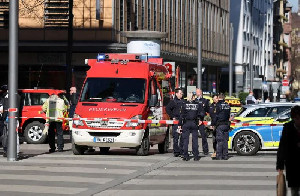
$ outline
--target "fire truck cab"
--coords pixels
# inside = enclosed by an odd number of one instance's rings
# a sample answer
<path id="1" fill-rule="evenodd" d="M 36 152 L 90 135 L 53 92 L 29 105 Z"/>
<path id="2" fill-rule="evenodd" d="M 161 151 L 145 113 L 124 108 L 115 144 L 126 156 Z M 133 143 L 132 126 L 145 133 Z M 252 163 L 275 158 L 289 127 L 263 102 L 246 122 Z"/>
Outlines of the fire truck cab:
<path id="1" fill-rule="evenodd" d="M 97 59 L 87 59 L 86 62 L 90 67 L 87 74 L 75 112 L 72 131 L 72 147 L 73 153 L 77 155 L 82 154 L 89 147 L 100 147 L 100 152 L 107 153 L 111 147 L 128 148 L 136 149 L 136 155 L 148 155 L 150 146 L 158 144 L 158 149 L 160 153 L 166 153 L 169 147 L 169 125 L 165 124 L 137 123 L 139 121 L 129 122 L 124 119 L 158 120 L 169 119 L 164 106 L 169 102 L 171 94 L 171 88 L 169 80 L 171 75 L 166 67 L 162 63 L 162 59 L 147 59 L 147 56 L 139 54 L 99 54 Z"/>

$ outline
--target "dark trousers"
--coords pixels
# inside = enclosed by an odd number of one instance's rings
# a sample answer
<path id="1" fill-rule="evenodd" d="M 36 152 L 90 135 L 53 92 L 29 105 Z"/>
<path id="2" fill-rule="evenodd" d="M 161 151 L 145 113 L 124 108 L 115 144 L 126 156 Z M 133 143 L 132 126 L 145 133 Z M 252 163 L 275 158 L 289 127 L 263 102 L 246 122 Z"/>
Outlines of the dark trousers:
<path id="1" fill-rule="evenodd" d="M 173 153 L 176 154 L 183 154 L 183 140 L 181 134 L 180 135 L 177 131 L 178 127 L 178 125 L 174 124 L 172 128 L 173 140 Z"/>
<path id="2" fill-rule="evenodd" d="M 4 121 L 0 120 L 0 138 L 3 134 L 4 126 Z"/>
<path id="3" fill-rule="evenodd" d="M 62 150 L 64 147 L 63 131 L 62 128 L 62 122 L 50 122 L 48 133 L 48 135 L 49 145 L 50 149 L 55 149 L 55 131 L 56 129 L 57 137 L 57 148 Z"/>
<path id="4" fill-rule="evenodd" d="M 199 153 L 198 136 L 198 127 L 195 123 L 194 121 L 187 121 L 183 126 L 183 130 L 182 134 L 184 147 L 183 145 L 183 154 L 185 158 L 189 158 L 188 152 L 189 138 L 191 132 L 192 134 L 192 150 L 194 157 L 199 157 Z"/>
<path id="5" fill-rule="evenodd" d="M 214 130 L 212 131 L 212 135 L 213 149 L 215 153 L 216 151 L 217 144 L 216 137 L 216 130 Z"/>
<path id="6" fill-rule="evenodd" d="M 216 158 L 219 159 L 224 159 L 228 158 L 228 149 L 229 131 L 230 127 L 227 125 L 219 125 L 218 127 L 217 125 L 216 131 L 217 149 L 217 153 Z"/>
<path id="7" fill-rule="evenodd" d="M 202 147 L 203 153 L 207 153 L 209 152 L 207 138 L 207 134 L 206 134 L 204 125 L 203 124 L 199 126 L 199 131 L 201 135 L 202 139 Z"/>

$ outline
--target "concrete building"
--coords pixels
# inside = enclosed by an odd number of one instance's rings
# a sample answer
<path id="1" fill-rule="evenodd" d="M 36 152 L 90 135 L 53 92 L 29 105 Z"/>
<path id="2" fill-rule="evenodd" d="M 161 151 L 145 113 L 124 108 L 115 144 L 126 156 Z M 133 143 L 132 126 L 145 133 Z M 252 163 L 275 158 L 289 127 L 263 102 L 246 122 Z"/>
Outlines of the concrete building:
<path id="1" fill-rule="evenodd" d="M 278 101 L 282 98 L 285 98 L 289 93 L 289 87 L 282 87 L 282 80 L 289 80 L 291 73 L 291 45 L 292 47 L 291 34 L 292 30 L 291 25 L 291 21 L 292 19 L 291 14 L 292 6 L 286 1 L 274 1 L 274 38 L 273 43 L 274 54 L 273 58 L 275 67 L 275 73 L 276 73 L 274 82 L 272 82 L 272 88 L 274 99 Z"/>
<path id="2" fill-rule="evenodd" d="M 189 85 L 196 85 L 197 51 L 198 0 L 99 0 L 93 1 L 73 0 L 73 31 L 68 33 L 69 15 L 69 0 L 25 0 L 20 1 L 19 12 L 19 52 L 19 82 L 19 88 L 31 88 L 38 85 L 48 87 L 65 88 L 65 77 L 66 73 L 72 72 L 74 82 L 80 86 L 84 77 L 84 72 L 87 67 L 84 63 L 85 58 L 95 58 L 98 52 L 126 52 L 127 37 L 121 37 L 121 32 L 143 30 L 167 32 L 167 38 L 162 39 L 161 54 L 165 61 L 176 62 L 176 66 L 180 66 L 181 74 L 180 82 L 182 87 Z M 203 90 L 212 91 L 212 83 L 217 81 L 217 89 L 223 91 L 228 91 L 227 77 L 228 73 L 222 73 L 223 69 L 228 66 L 229 58 L 229 16 L 230 0 L 201 0 L 203 9 L 202 16 L 203 27 L 202 31 L 203 83 Z M 0 67 L 2 71 L 0 75 L 0 83 L 7 82 L 8 46 L 8 0 L 1 0 L 0 5 Z M 72 64 L 68 63 L 68 57 L 67 52 L 72 50 Z M 73 35 L 73 43 L 68 42 L 68 36 Z"/>
<path id="3" fill-rule="evenodd" d="M 291 89 L 291 98 L 298 97 L 300 98 L 300 9 L 298 9 L 298 13 L 293 13 L 292 16 L 292 48 L 291 55 L 291 75 L 290 79 Z"/>
<path id="4" fill-rule="evenodd" d="M 262 88 L 262 82 L 272 81 L 274 78 L 273 54 L 273 50 L 272 46 L 273 42 L 273 0 L 243 0 L 231 2 L 230 19 L 233 24 L 234 28 L 233 57 L 233 62 L 235 66 L 235 78 L 236 82 L 235 91 L 238 92 L 243 91 L 248 92 L 250 88 L 250 65 L 253 64 L 253 88 L 257 97 L 262 97 L 263 95 L 262 90 L 267 90 Z"/>

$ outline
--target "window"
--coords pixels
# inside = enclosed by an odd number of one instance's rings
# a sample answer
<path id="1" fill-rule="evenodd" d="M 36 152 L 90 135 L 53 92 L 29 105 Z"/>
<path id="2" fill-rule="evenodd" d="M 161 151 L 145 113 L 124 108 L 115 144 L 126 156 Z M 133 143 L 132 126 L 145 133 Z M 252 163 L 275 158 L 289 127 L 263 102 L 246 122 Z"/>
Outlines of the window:
<path id="1" fill-rule="evenodd" d="M 154 25 L 153 30 L 156 31 L 157 25 L 157 0 L 153 0 L 154 4 L 153 6 L 154 8 L 154 16 L 152 17 L 154 17 L 153 21 Z"/>
<path id="2" fill-rule="evenodd" d="M 148 30 L 151 30 L 151 2 L 153 1 L 149 0 L 148 1 Z"/>
<path id="3" fill-rule="evenodd" d="M 144 103 L 145 99 L 145 87 L 146 83 L 145 79 L 129 78 L 88 78 L 85 84 L 80 101 L 83 102 L 114 102 L 127 103 L 125 102 L 134 103 Z"/>
<path id="4" fill-rule="evenodd" d="M 142 31 L 145 27 L 145 0 L 142 0 L 142 14 L 141 18 L 142 22 L 141 20 Z"/>
<path id="5" fill-rule="evenodd" d="M 9 2 L 8 0 L 4 1 L 6 0 L 2 1 L 0 1 L 0 10 L 1 8 L 0 15 L 0 28 L 8 28 L 9 18 Z"/>
<path id="6" fill-rule="evenodd" d="M 249 113 L 246 117 L 265 117 L 269 109 L 270 108 L 259 108 Z"/>
<path id="7" fill-rule="evenodd" d="M 24 96 L 24 106 L 30 106 L 39 105 L 43 105 L 45 101 L 49 98 L 49 94 L 47 93 L 25 93 Z"/>
<path id="8" fill-rule="evenodd" d="M 173 34 L 172 36 L 173 30 L 172 32 L 173 26 L 172 27 L 173 17 L 173 1 L 171 1 L 170 4 L 170 26 L 169 27 L 170 37 L 169 41 L 171 44 L 172 40 Z"/>
<path id="9" fill-rule="evenodd" d="M 126 1 L 127 13 L 127 30 L 131 31 L 131 1 Z"/>
<path id="10" fill-rule="evenodd" d="M 290 109 L 292 107 L 290 106 L 280 106 L 276 107 L 272 107 L 268 113 L 267 116 L 270 117 L 275 117 L 279 115 L 281 113 L 285 111 Z"/>
<path id="11" fill-rule="evenodd" d="M 134 24 L 135 22 L 134 26 L 134 30 L 138 30 L 138 20 L 139 22 L 138 18 L 139 19 L 138 4 L 139 1 L 137 0 L 135 0 L 135 19 Z"/>
<path id="12" fill-rule="evenodd" d="M 124 0 L 120 0 L 120 31 L 123 31 L 124 29 Z"/>

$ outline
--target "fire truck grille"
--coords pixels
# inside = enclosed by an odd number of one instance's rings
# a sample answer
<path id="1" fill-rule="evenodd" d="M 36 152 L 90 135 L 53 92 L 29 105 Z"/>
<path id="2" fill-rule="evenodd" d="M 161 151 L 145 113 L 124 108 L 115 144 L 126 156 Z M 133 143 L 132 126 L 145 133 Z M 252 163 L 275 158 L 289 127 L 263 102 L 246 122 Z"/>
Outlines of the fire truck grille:
<path id="1" fill-rule="evenodd" d="M 93 128 L 98 128 L 115 129 L 120 129 L 122 126 L 123 128 L 124 122 L 120 121 L 86 121 L 87 126 Z"/>

